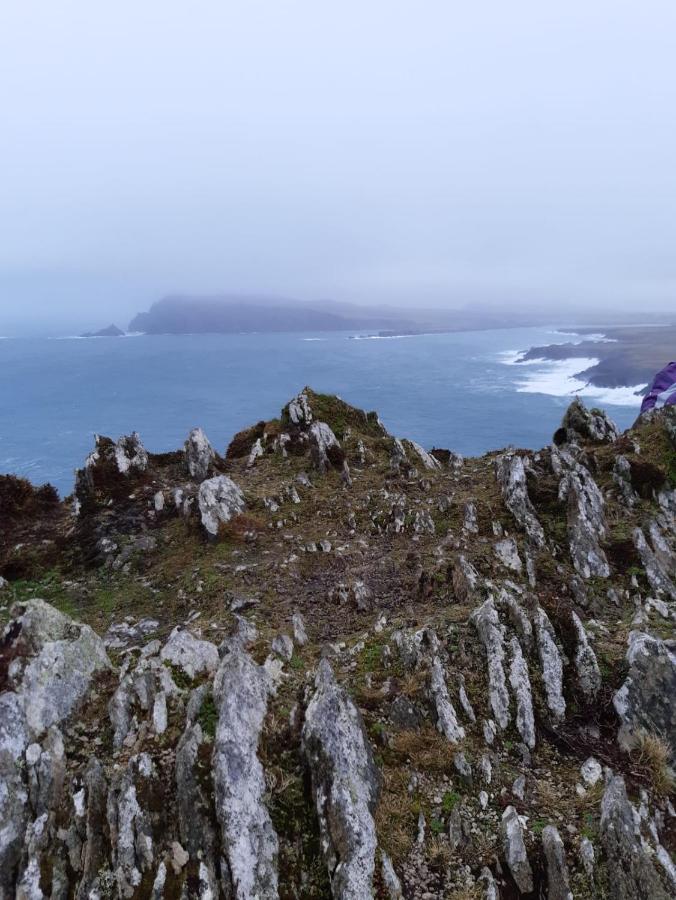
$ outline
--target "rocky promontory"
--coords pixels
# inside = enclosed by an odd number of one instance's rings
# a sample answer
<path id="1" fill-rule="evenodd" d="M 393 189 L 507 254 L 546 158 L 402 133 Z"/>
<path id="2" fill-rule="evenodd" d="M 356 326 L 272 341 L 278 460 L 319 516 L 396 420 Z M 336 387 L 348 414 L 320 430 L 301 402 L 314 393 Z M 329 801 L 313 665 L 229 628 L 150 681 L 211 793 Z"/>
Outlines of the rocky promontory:
<path id="1" fill-rule="evenodd" d="M 0 900 L 46 898 L 192 898 L 232 900 L 414 898 L 601 898 L 666 900 L 676 893 L 674 793 L 676 754 L 676 416 L 674 407 L 647 414 L 622 434 L 603 413 L 573 402 L 550 446 L 538 451 L 510 448 L 469 459 L 390 434 L 376 415 L 305 388 L 272 421 L 261 421 L 236 434 L 227 448 L 214 447 L 198 426 L 174 453 L 152 454 L 136 432 L 115 439 L 98 435 L 67 499 L 7 474 L 0 482 Z"/>

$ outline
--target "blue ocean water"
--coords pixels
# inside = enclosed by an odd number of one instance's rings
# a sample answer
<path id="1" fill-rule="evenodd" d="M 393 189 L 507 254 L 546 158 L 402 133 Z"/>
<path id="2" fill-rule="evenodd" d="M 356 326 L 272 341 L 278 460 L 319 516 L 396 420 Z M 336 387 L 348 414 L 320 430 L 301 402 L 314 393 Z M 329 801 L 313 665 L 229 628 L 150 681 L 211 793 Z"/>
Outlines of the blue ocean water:
<path id="1" fill-rule="evenodd" d="M 514 350 L 572 339 L 544 327 L 413 336 L 393 339 L 354 339 L 347 333 L 149 336 L 108 339 L 0 339 L 0 471 L 24 475 L 36 483 L 51 482 L 65 495 L 73 488 L 73 472 L 92 447 L 94 432 L 114 437 L 138 429 L 147 448 L 155 452 L 179 448 L 191 427 L 201 424 L 214 445 L 222 452 L 235 432 L 252 423 L 278 414 L 282 405 L 307 384 L 319 391 L 335 393 L 356 406 L 377 410 L 391 433 L 413 439 L 428 447 L 448 447 L 469 456 L 507 445 L 535 448 L 548 444 L 574 389 L 581 387 L 570 379 L 571 362 L 513 366 Z M 591 391 L 590 403 L 605 407 L 623 428 L 637 416 L 637 397 L 626 391 Z"/>

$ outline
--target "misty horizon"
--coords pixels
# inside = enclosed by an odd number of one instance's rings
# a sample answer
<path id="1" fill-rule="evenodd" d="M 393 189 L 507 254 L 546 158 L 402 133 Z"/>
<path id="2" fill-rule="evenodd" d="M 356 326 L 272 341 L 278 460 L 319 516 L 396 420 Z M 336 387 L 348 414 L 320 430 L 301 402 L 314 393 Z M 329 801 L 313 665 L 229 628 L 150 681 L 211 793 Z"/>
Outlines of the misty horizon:
<path id="1" fill-rule="evenodd" d="M 344 4 L 331 10 L 300 0 L 282 8 L 254 1 L 242 8 L 208 2 L 198 12 L 175 4 L 122 2 L 107 10 L 76 0 L 57 7 L 33 1 L 5 11 L 0 39 L 0 91 L 3 113 L 0 273 L 0 334 L 77 331 L 127 323 L 163 296 L 231 294 L 421 310 L 467 308 L 559 312 L 564 320 L 582 313 L 669 313 L 674 309 L 676 218 L 675 127 L 668 113 L 676 98 L 671 36 L 676 25 L 676 7 L 653 0 L 638 10 L 627 2 L 571 3 L 558 10 L 527 0 L 505 7 L 485 5 L 463 10 L 435 1 L 422 12 L 405 3 Z"/>

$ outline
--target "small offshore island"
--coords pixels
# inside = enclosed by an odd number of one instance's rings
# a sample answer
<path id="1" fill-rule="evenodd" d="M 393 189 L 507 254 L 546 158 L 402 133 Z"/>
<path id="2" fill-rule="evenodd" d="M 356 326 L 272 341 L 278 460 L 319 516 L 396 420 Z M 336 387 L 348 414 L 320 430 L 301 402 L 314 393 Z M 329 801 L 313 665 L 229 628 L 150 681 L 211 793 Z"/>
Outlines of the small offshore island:
<path id="1" fill-rule="evenodd" d="M 424 898 L 646 898 L 666 900 L 674 896 L 676 717 L 676 406 L 646 413 L 623 434 L 605 414 L 573 400 L 551 444 L 539 451 L 509 448 L 466 459 L 447 449 L 430 449 L 388 433 L 377 416 L 306 388 L 273 419 L 244 428 L 221 453 L 197 427 L 173 453 L 148 453 L 137 433 L 114 439 L 98 436 L 68 499 L 10 475 L 0 476 L 0 779 L 0 897 L 44 897 L 395 900 Z"/>

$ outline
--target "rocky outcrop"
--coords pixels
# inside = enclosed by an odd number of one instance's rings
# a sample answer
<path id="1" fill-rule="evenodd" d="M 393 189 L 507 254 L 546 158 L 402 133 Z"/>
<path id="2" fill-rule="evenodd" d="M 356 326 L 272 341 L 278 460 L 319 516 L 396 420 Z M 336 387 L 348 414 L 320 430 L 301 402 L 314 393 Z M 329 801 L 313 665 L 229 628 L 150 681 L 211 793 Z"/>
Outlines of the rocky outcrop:
<path id="1" fill-rule="evenodd" d="M 589 410 L 577 396 L 571 403 L 564 414 L 560 428 L 555 432 L 554 443 L 559 446 L 582 441 L 592 441 L 598 443 L 611 443 L 616 441 L 619 436 L 619 432 L 616 425 L 602 410 L 594 409 Z"/>
<path id="2" fill-rule="evenodd" d="M 516 703 L 516 723 L 517 729 L 527 747 L 533 750 L 536 740 L 531 685 L 527 666 L 517 637 L 512 637 L 510 641 L 510 652 L 511 656 L 509 680 Z"/>
<path id="3" fill-rule="evenodd" d="M 571 557 L 574 567 L 583 578 L 587 579 L 593 576 L 607 578 L 610 574 L 610 569 L 605 553 L 599 544 L 607 535 L 603 496 L 596 483 L 587 468 L 576 461 L 569 452 L 553 450 L 552 455 L 552 464 L 555 472 L 561 476 L 559 487 L 559 499 L 567 502 L 568 535 Z"/>
<path id="4" fill-rule="evenodd" d="M 430 692 L 437 715 L 437 729 L 452 743 L 457 743 L 465 737 L 464 728 L 459 724 L 456 712 L 450 700 L 446 683 L 444 671 L 439 656 L 434 656 L 430 668 Z"/>
<path id="5" fill-rule="evenodd" d="M 576 636 L 577 644 L 575 655 L 575 664 L 578 681 L 581 691 L 588 702 L 593 702 L 601 689 L 602 679 L 596 656 L 588 638 L 587 633 L 580 619 L 575 612 L 572 612 L 571 617 Z"/>
<path id="6" fill-rule="evenodd" d="M 500 486 L 505 504 L 515 520 L 519 528 L 524 531 L 534 546 L 541 549 L 545 543 L 544 531 L 538 519 L 528 494 L 525 468 L 522 458 L 517 454 L 508 452 L 498 457 L 495 463 L 495 469 L 497 480 Z"/>
<path id="7" fill-rule="evenodd" d="M 191 430 L 185 443 L 184 448 L 186 469 L 190 478 L 200 483 L 211 474 L 215 453 L 212 446 L 203 430 L 199 427 Z"/>
<path id="8" fill-rule="evenodd" d="M 217 647 L 211 642 L 197 638 L 186 629 L 176 627 L 171 633 L 160 653 L 160 659 L 180 669 L 192 680 L 202 675 L 213 676 L 218 668 L 219 660 Z"/>
<path id="9" fill-rule="evenodd" d="M 145 472 L 148 466 L 148 454 L 137 432 L 133 432 L 131 435 L 120 437 L 115 445 L 114 453 L 116 465 L 119 472 L 124 475 L 128 474 L 132 472 L 141 473 Z"/>
<path id="10" fill-rule="evenodd" d="M 326 423 L 314 421 L 310 427 L 309 432 L 315 466 L 323 475 L 328 471 L 332 463 L 339 465 L 344 462 L 342 450 L 340 444 L 332 430 Z"/>
<path id="11" fill-rule="evenodd" d="M 643 632 L 632 631 L 629 636 L 629 645 L 626 656 L 629 671 L 626 680 L 612 699 L 621 723 L 619 735 L 620 744 L 631 749 L 637 736 L 642 732 L 663 736 L 670 748 L 672 764 L 676 763 L 676 706 L 673 699 L 676 695 L 676 649 L 673 641 L 666 642 Z"/>
<path id="12" fill-rule="evenodd" d="M 242 492 L 235 482 L 227 476 L 221 475 L 202 481 L 198 494 L 198 505 L 201 522 L 209 539 L 216 539 L 221 525 L 226 523 L 245 509 L 245 501 Z"/>
<path id="13" fill-rule="evenodd" d="M 312 789 L 320 824 L 323 851 L 330 876 L 332 895 L 337 900 L 363 900 L 373 895 L 373 880 L 377 842 L 373 817 L 380 790 L 380 778 L 359 713 L 347 694 L 337 683 L 330 665 L 325 659 L 320 662 L 316 678 L 316 690 L 307 708 L 303 732 L 303 748 L 312 776 Z"/>
<path id="14" fill-rule="evenodd" d="M 221 829 L 223 851 L 228 870 L 225 876 L 235 900 L 247 900 L 256 896 L 260 900 L 275 900 L 278 896 L 278 878 L 277 869 L 278 839 L 264 801 L 266 787 L 263 769 L 257 755 L 257 747 L 267 708 L 269 685 L 265 670 L 257 665 L 241 647 L 233 645 L 222 661 L 214 682 L 214 700 L 218 716 L 212 761 L 216 812 Z"/>
<path id="15" fill-rule="evenodd" d="M 609 871 L 612 875 L 611 897 L 615 900 L 668 900 L 672 895 L 666 888 L 653 862 L 651 850 L 642 840 L 637 824 L 637 815 L 628 799 L 623 777 L 611 775 L 606 785 L 601 805 L 600 833 Z"/>
<path id="16" fill-rule="evenodd" d="M 548 891 L 547 896 L 548 900 L 573 900 L 573 895 L 570 888 L 570 880 L 563 842 L 557 828 L 550 824 L 543 829 L 542 842 L 546 863 Z"/>
<path id="17" fill-rule="evenodd" d="M 537 645 L 548 708 L 555 719 L 561 719 L 565 716 L 566 704 L 563 695 L 563 660 L 556 642 L 556 636 L 548 616 L 542 608 L 538 607 L 534 616 Z"/>

